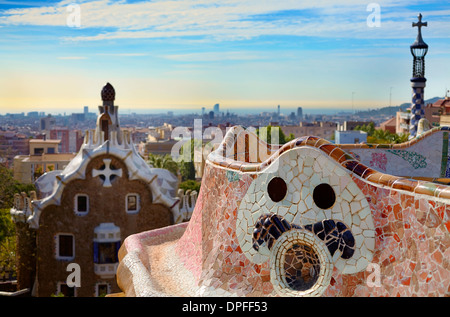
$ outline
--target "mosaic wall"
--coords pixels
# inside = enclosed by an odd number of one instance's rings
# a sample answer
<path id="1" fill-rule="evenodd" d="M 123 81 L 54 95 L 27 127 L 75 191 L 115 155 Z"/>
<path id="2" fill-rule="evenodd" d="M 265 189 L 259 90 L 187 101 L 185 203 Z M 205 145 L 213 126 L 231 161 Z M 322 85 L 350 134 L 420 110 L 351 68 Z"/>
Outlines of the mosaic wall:
<path id="1" fill-rule="evenodd" d="M 200 193 L 190 222 L 132 236 L 126 239 L 122 249 L 118 277 L 119 284 L 127 296 L 411 296 L 450 296 L 450 186 L 384 174 L 361 163 L 340 148 L 320 138 L 306 137 L 295 140 L 278 149 L 270 149 L 276 153 L 259 162 L 245 162 L 249 157 L 249 149 L 244 144 L 243 149 L 229 156 L 226 149 L 235 148 L 238 141 L 246 138 L 242 128 L 237 127 L 228 133 L 221 147 L 211 154 L 206 165 Z M 420 165 L 421 158 L 397 153 L 391 153 L 404 163 L 409 160 Z M 440 135 L 442 148 L 442 133 L 434 131 L 428 137 Z M 237 157 L 245 158 L 236 162 Z"/>
<path id="2" fill-rule="evenodd" d="M 448 154 L 449 142 L 448 133 L 449 127 L 436 127 L 403 144 L 398 144 L 388 145 L 353 144 L 337 145 L 351 154 L 353 157 L 364 164 L 384 173 L 400 176 L 429 177 L 435 178 L 450 177 L 450 165 L 448 161 Z"/>

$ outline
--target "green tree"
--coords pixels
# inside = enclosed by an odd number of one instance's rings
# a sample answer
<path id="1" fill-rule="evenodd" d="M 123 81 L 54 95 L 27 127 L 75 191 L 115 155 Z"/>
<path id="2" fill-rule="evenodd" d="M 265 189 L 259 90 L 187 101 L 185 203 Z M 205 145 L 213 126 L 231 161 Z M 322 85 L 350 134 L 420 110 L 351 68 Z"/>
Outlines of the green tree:
<path id="1" fill-rule="evenodd" d="M 375 126 L 373 122 L 371 122 L 366 125 L 356 126 L 354 130 L 358 130 L 362 131 L 367 132 L 368 137 L 367 138 L 367 143 L 378 144 L 395 144 L 402 143 L 408 141 L 409 134 L 400 134 L 392 133 L 386 130 L 379 129 L 375 129 Z"/>
<path id="2" fill-rule="evenodd" d="M 180 172 L 182 179 L 182 181 L 193 180 L 195 180 L 195 167 L 193 161 L 189 161 L 185 162 L 186 161 L 181 161 L 179 164 L 180 168 Z"/>
<path id="3" fill-rule="evenodd" d="M 5 208 L 10 208 L 13 206 L 14 198 L 14 194 L 17 193 L 24 192 L 28 193 L 33 190 L 35 190 L 35 186 L 32 184 L 23 184 L 14 179 L 12 170 L 0 163 L 0 209 Z"/>
<path id="4" fill-rule="evenodd" d="M 260 139 L 268 143 L 269 144 L 279 144 L 281 145 L 286 143 L 291 140 L 290 137 L 291 137 L 295 138 L 293 134 L 291 133 L 288 138 L 287 138 L 282 130 L 279 126 L 273 126 L 269 125 L 269 126 L 262 128 L 257 128 L 256 133 Z M 272 128 L 278 129 L 278 140 L 272 140 Z M 273 135 L 276 136 L 276 134 Z"/>
<path id="5" fill-rule="evenodd" d="M 3 208 L 5 209 L 0 209 L 0 244 L 9 237 L 11 237 L 15 235 L 15 229 L 12 219 L 11 221 L 10 209 Z"/>
<path id="6" fill-rule="evenodd" d="M 203 143 L 202 145 L 202 140 L 192 138 L 189 144 L 184 144 L 180 150 L 181 160 L 178 164 L 179 164 L 180 173 L 183 181 L 191 180 L 195 180 L 196 171 L 195 170 L 194 159 L 194 155 L 195 149 L 202 149 Z M 185 153 L 186 150 L 189 153 Z"/>
<path id="7" fill-rule="evenodd" d="M 179 188 L 185 190 L 183 191 L 192 190 L 192 191 L 194 190 L 198 192 L 200 191 L 200 189 L 201 183 L 197 181 L 189 179 L 189 180 L 184 181 L 180 183 Z"/>
<path id="8" fill-rule="evenodd" d="M 169 154 L 163 155 L 149 154 L 147 162 L 155 168 L 160 168 L 168 170 L 177 176 L 181 174 L 182 181 L 191 180 L 195 180 L 195 167 L 193 161 L 194 160 L 188 161 L 181 160 L 180 162 L 176 162 Z"/>
<path id="9" fill-rule="evenodd" d="M 15 271 L 16 255 L 15 251 L 16 247 L 15 227 L 10 214 L 10 209 L 13 205 L 14 201 L 14 194 L 24 192 L 28 193 L 36 188 L 31 184 L 22 184 L 14 179 L 12 170 L 0 163 L 0 267 L 4 267 L 11 271 Z"/>
<path id="10" fill-rule="evenodd" d="M 286 142 L 286 143 L 291 141 L 297 138 L 295 136 L 293 133 L 291 133 L 285 138 Z"/>
<path id="11" fill-rule="evenodd" d="M 180 169 L 178 164 L 172 158 L 170 154 L 163 155 L 149 154 L 148 159 L 148 163 L 151 165 L 155 168 L 159 168 L 166 169 L 173 173 L 174 175 L 178 175 Z"/>
<path id="12" fill-rule="evenodd" d="M 6 236 L 0 243 L 0 268 L 4 268 L 8 271 L 16 272 L 16 237 L 14 236 Z"/>
<path id="13" fill-rule="evenodd" d="M 362 125 L 363 126 L 358 125 L 353 129 L 355 130 L 359 130 L 365 132 L 367 132 L 368 136 L 372 136 L 374 134 L 375 130 L 375 124 L 372 122 L 370 122 L 370 123 Z"/>

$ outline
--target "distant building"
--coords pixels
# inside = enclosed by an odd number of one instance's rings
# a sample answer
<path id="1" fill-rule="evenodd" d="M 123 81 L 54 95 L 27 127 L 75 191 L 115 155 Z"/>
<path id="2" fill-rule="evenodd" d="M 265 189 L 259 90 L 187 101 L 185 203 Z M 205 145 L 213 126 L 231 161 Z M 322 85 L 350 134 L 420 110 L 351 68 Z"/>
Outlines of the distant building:
<path id="1" fill-rule="evenodd" d="M 360 126 L 367 125 L 373 121 L 345 121 L 341 124 L 339 124 L 338 130 L 343 131 L 350 131 L 355 129 L 355 127 Z"/>
<path id="2" fill-rule="evenodd" d="M 174 127 L 171 124 L 165 123 L 161 126 L 157 127 L 149 127 L 147 130 L 147 135 L 144 139 L 140 139 L 138 143 L 136 139 L 135 142 L 137 144 L 139 154 L 144 158 L 148 158 L 148 154 L 150 153 L 158 155 L 162 155 L 171 154 L 172 147 L 179 141 L 171 139 L 171 135 Z"/>
<path id="3" fill-rule="evenodd" d="M 71 116 L 71 120 L 74 122 L 81 122 L 85 121 L 86 117 L 85 113 L 72 113 Z"/>
<path id="4" fill-rule="evenodd" d="M 138 148 L 139 153 L 145 158 L 147 158 L 149 154 L 149 153 L 157 155 L 162 155 L 171 154 L 172 149 L 174 145 L 178 142 L 177 140 L 169 139 L 167 140 L 156 140 L 152 141 L 146 140 L 148 141 L 139 143 Z"/>
<path id="5" fill-rule="evenodd" d="M 145 142 L 149 134 L 150 129 L 148 128 L 141 128 L 137 127 L 139 128 L 128 128 L 131 134 L 132 140 L 134 144 L 138 144 L 142 142 Z"/>
<path id="6" fill-rule="evenodd" d="M 388 131 L 391 133 L 396 133 L 396 117 L 392 117 L 392 118 L 385 121 L 380 124 L 380 129 L 384 131 Z"/>
<path id="7" fill-rule="evenodd" d="M 31 111 L 33 112 L 28 112 L 27 115 L 27 117 L 35 117 L 35 118 L 39 117 L 39 112 L 37 111 Z"/>
<path id="8" fill-rule="evenodd" d="M 40 118 L 40 131 L 46 133 L 50 130 L 55 126 L 56 122 L 55 118 L 53 117 L 49 114 L 48 116 Z"/>
<path id="9" fill-rule="evenodd" d="M 297 110 L 297 119 L 299 120 L 303 120 L 303 118 L 302 107 L 298 107 Z"/>
<path id="10" fill-rule="evenodd" d="M 409 127 L 410 125 L 411 114 L 410 111 L 398 111 L 396 114 L 396 133 L 399 134 L 403 134 L 410 133 Z"/>
<path id="11" fill-rule="evenodd" d="M 31 139 L 29 142 L 29 155 L 18 155 L 14 157 L 13 168 L 13 177 L 18 181 L 25 184 L 31 184 L 43 174 L 51 171 L 64 169 L 75 156 L 75 154 L 63 154 L 59 153 L 59 146 L 60 140 L 53 140 Z"/>
<path id="12" fill-rule="evenodd" d="M 296 112 L 291 112 L 289 116 L 288 117 L 289 120 L 292 121 L 296 121 L 297 117 L 295 113 Z"/>
<path id="13" fill-rule="evenodd" d="M 325 122 L 314 122 L 312 123 L 302 122 L 297 126 L 280 126 L 281 129 L 287 137 L 291 132 L 296 138 L 304 136 L 317 136 L 328 140 L 332 139 L 337 128 L 337 123 L 333 122 Z"/>
<path id="14" fill-rule="evenodd" d="M 215 115 L 219 115 L 220 111 L 219 106 L 219 104 L 215 104 L 213 108 L 213 111 Z"/>
<path id="15" fill-rule="evenodd" d="M 80 130 L 71 130 L 66 127 L 58 127 L 50 130 L 48 137 L 54 140 L 60 140 L 59 147 L 59 153 L 77 153 L 80 148 L 83 142 L 83 136 Z"/>
<path id="16" fill-rule="evenodd" d="M 336 130 L 335 133 L 335 143 L 338 144 L 358 144 L 363 142 L 367 142 L 367 132 L 357 130 L 343 131 Z"/>
<path id="17" fill-rule="evenodd" d="M 447 92 L 447 96 L 445 98 L 437 100 L 434 104 L 428 104 L 425 108 L 425 118 L 430 122 L 432 126 L 450 126 L 450 97 Z"/>
<path id="18" fill-rule="evenodd" d="M 447 109 L 443 109 L 439 106 L 436 105 L 436 103 L 432 104 L 430 103 L 425 106 L 424 112 L 425 114 L 425 118 L 429 121 L 432 126 L 439 126 L 440 124 L 441 114 L 445 115 L 446 114 L 445 110 Z"/>
<path id="19" fill-rule="evenodd" d="M 30 139 L 29 142 L 30 150 L 30 154 L 33 155 L 51 154 L 55 154 L 59 153 L 59 146 L 60 140 L 48 140 L 34 139 Z"/>
<path id="20" fill-rule="evenodd" d="M 17 155 L 25 155 L 29 154 L 29 138 L 23 134 L 12 131 L 0 131 L 0 162 L 8 165 L 12 164 L 13 159 Z"/>

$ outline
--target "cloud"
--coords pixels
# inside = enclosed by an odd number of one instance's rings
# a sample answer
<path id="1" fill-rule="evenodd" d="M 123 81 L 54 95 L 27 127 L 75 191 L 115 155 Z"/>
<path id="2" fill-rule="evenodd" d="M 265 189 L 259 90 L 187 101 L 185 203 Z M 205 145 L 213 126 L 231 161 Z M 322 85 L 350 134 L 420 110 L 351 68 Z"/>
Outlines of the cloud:
<path id="1" fill-rule="evenodd" d="M 253 61 L 267 59 L 270 57 L 265 53 L 261 53 L 242 51 L 230 51 L 226 52 L 202 52 L 198 53 L 178 54 L 165 55 L 163 58 L 170 60 L 182 62 L 205 62 L 228 61 Z"/>
<path id="2" fill-rule="evenodd" d="M 405 19 L 415 18 L 416 14 L 404 8 L 406 5 L 417 4 L 420 0 L 379 0 L 381 11 L 381 28 L 371 28 L 367 26 L 366 20 L 370 12 L 366 11 L 368 3 L 354 0 L 318 0 L 314 1 L 290 0 L 222 0 L 218 1 L 206 0 L 158 0 L 146 2 L 135 2 L 103 0 L 78 0 L 81 24 L 80 36 L 61 36 L 64 41 L 92 41 L 153 38 L 208 38 L 215 41 L 245 40 L 262 36 L 298 36 L 364 38 L 400 38 L 411 37 L 404 31 L 411 26 L 405 23 Z M 6 10 L 0 13 L 0 25 L 34 25 L 67 27 L 69 15 L 73 13 L 66 10 L 73 1 L 65 0 L 54 5 Z M 444 22 L 435 26 L 432 35 L 439 37 L 448 37 L 448 23 Z M 442 11 L 430 10 L 428 17 L 443 15 Z"/>
<path id="3" fill-rule="evenodd" d="M 148 54 L 146 53 L 98 53 L 95 55 L 102 56 L 108 56 L 125 57 L 133 57 L 148 56 Z"/>
<path id="4" fill-rule="evenodd" d="M 87 59 L 87 57 L 79 56 L 60 56 L 62 57 L 58 57 L 58 59 L 63 60 L 82 60 Z"/>

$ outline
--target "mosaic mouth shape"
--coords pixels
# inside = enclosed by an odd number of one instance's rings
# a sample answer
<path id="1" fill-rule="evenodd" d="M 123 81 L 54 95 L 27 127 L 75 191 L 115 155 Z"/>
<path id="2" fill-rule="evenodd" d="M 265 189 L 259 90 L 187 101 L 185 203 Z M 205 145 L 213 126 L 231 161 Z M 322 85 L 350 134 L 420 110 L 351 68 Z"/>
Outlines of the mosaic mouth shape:
<path id="1" fill-rule="evenodd" d="M 350 230 L 342 222 L 328 219 L 316 223 L 311 225 L 307 225 L 303 228 L 293 223 L 290 223 L 283 218 L 275 214 L 264 214 L 258 219 L 253 232 L 253 249 L 259 251 L 261 246 L 266 246 L 270 250 L 274 249 L 274 255 L 271 260 L 274 264 L 270 265 L 278 269 L 271 270 L 274 286 L 278 286 L 278 292 L 283 295 L 290 294 L 294 296 L 319 295 L 326 287 L 317 287 L 322 285 L 319 280 L 324 278 L 326 272 L 329 279 L 332 259 L 336 251 L 341 252 L 341 258 L 348 259 L 352 257 L 354 253 L 355 240 Z M 309 232 L 314 233 L 313 242 L 317 237 L 324 242 L 315 241 L 316 248 L 309 243 L 305 243 L 306 239 L 300 238 L 308 235 L 312 236 Z M 283 240 L 292 241 L 291 244 L 281 250 L 277 240 L 283 236 Z M 285 239 L 286 235 L 293 239 Z M 322 264 L 328 263 L 327 268 Z M 324 249 L 325 245 L 329 252 Z"/>
<path id="2" fill-rule="evenodd" d="M 190 222 L 129 236 L 121 247 L 118 282 L 126 296 L 448 296 L 450 291 L 450 187 L 439 183 L 386 174 L 360 162 L 342 148 L 322 139 L 310 136 L 297 139 L 282 146 L 266 144 L 240 126 L 230 129 L 219 147 L 209 155 L 205 167 L 201 190 Z M 442 130 L 435 130 L 401 147 L 407 151 L 409 145 L 426 147 L 436 144 L 442 149 Z M 374 149 L 368 146 L 357 148 L 361 157 L 372 157 L 363 153 Z M 252 140 L 259 144 L 260 153 L 250 149 Z M 424 157 L 432 151 L 423 151 Z"/>
<path id="3" fill-rule="evenodd" d="M 350 230 L 342 222 L 329 219 L 327 219 L 311 225 L 307 225 L 303 228 L 311 232 L 312 232 L 323 241 L 324 241 L 332 257 L 337 250 L 342 252 L 341 257 L 345 259 L 351 258 L 354 253 L 355 240 Z M 261 216 L 259 221 L 255 224 L 255 229 L 253 233 L 253 248 L 258 252 L 261 245 L 266 244 L 269 251 L 272 247 L 274 242 L 284 233 L 293 229 L 303 229 L 302 227 L 288 222 L 283 218 L 275 214 L 269 214 Z"/>

